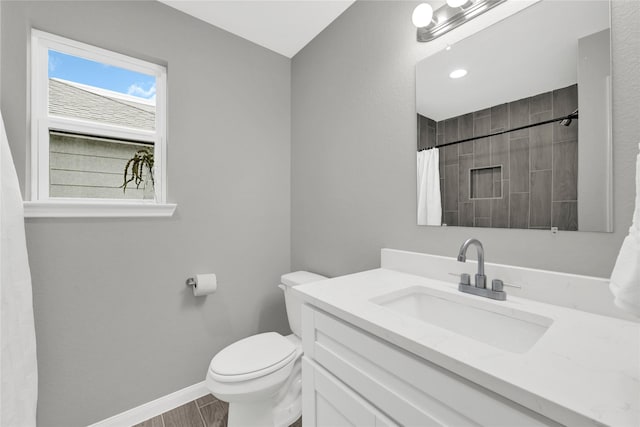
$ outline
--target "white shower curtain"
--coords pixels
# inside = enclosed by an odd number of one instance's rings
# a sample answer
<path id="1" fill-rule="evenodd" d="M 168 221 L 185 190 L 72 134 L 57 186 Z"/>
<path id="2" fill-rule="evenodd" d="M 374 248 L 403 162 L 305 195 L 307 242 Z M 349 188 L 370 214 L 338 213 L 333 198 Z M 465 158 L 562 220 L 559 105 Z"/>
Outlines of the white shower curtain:
<path id="1" fill-rule="evenodd" d="M 16 172 L 9 148 L 3 120 L 0 113 L 0 278 L 0 341 L 1 345 L 0 360 L 0 427 L 30 427 L 36 425 L 37 382 L 36 344 L 33 313 L 31 279 L 28 261 L 25 234 L 23 208 Z"/>
<path id="2" fill-rule="evenodd" d="M 439 158 L 439 149 L 435 148 L 427 150 L 419 151 L 417 155 L 417 221 L 418 225 L 441 225 L 442 211 L 440 189 Z"/>

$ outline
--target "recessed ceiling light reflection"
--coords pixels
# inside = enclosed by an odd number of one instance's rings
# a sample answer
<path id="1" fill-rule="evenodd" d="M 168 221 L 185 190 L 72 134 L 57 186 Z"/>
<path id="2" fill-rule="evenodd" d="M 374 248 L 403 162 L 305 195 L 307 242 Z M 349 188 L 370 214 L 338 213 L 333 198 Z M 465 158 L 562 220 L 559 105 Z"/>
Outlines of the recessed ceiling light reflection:
<path id="1" fill-rule="evenodd" d="M 453 79 L 457 79 L 463 77 L 467 75 L 467 70 L 463 69 L 459 69 L 452 71 L 449 75 L 449 77 Z"/>

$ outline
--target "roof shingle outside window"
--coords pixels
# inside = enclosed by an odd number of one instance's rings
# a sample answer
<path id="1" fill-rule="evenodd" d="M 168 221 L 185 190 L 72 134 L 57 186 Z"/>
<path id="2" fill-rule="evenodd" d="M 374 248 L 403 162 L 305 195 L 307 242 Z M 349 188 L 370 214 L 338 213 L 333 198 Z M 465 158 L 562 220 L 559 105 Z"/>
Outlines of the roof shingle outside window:
<path id="1" fill-rule="evenodd" d="M 49 110 L 50 114 L 99 122 L 147 130 L 155 130 L 155 106 L 152 102 L 138 101 L 135 97 L 95 88 L 59 79 L 49 79 Z"/>

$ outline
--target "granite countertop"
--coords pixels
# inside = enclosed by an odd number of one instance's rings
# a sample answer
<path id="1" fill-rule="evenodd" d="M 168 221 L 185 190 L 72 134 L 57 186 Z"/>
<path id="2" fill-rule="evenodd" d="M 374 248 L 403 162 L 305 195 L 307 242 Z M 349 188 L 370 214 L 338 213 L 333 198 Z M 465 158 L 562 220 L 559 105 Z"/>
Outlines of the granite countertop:
<path id="1" fill-rule="evenodd" d="M 521 298 L 509 296 L 508 301 L 495 301 L 459 292 L 454 277 L 448 282 L 381 268 L 294 287 L 294 291 L 306 302 L 422 358 L 426 359 L 507 398 L 563 424 L 586 425 L 640 426 L 640 323 L 628 321 Z M 554 321 L 544 335 L 525 353 L 517 353 L 501 349 L 402 314 L 375 303 L 370 300 L 409 287 L 423 287 L 457 299 L 464 298 L 472 305 L 481 299 L 482 304 L 490 304 L 500 311 L 514 310 L 548 318 Z"/>

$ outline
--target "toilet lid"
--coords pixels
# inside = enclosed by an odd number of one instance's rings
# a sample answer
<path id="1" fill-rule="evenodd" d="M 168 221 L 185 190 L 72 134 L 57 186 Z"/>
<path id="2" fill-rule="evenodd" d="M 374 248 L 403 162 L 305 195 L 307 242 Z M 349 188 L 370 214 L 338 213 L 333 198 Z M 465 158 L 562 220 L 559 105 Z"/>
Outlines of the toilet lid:
<path id="1" fill-rule="evenodd" d="M 292 342 L 276 332 L 269 332 L 251 336 L 236 342 L 228 346 L 215 355 L 210 364 L 210 371 L 218 377 L 226 377 L 227 381 L 235 381 L 237 377 L 246 380 L 263 376 L 275 371 L 290 362 L 296 356 L 296 347 Z"/>

